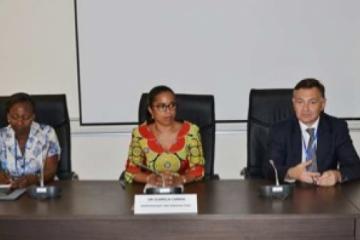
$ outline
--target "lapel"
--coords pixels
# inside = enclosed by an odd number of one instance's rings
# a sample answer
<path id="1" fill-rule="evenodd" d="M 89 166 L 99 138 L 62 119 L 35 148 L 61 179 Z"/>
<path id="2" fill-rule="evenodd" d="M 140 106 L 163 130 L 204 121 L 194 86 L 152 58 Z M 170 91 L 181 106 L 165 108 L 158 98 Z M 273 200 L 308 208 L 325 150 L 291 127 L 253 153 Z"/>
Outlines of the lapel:
<path id="1" fill-rule="evenodd" d="M 292 143 L 293 155 L 291 160 L 293 163 L 295 165 L 301 162 L 302 156 L 302 138 L 300 126 L 298 121 L 297 118 L 295 118 L 293 119 L 292 130 Z"/>
<path id="2" fill-rule="evenodd" d="M 317 153 L 317 159 L 318 169 L 321 173 L 324 169 L 323 170 L 324 165 L 324 161 L 326 160 L 327 151 L 332 148 L 331 147 L 331 130 L 326 118 L 326 114 L 321 114 L 318 128 L 317 133 L 317 150 L 316 155 Z"/>

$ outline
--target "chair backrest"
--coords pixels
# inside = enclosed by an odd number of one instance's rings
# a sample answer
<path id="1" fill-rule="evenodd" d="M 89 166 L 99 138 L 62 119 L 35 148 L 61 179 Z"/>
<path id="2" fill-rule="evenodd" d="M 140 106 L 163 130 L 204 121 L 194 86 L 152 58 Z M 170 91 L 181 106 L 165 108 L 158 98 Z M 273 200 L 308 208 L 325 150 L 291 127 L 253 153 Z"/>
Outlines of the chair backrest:
<path id="1" fill-rule="evenodd" d="M 31 96 L 35 103 L 36 107 L 35 111 L 36 115 L 35 121 L 52 126 L 55 130 L 58 138 L 61 149 L 61 153 L 60 160 L 58 166 L 57 175 L 59 179 L 63 180 L 72 178 L 71 161 L 71 151 L 70 124 L 67 106 L 66 101 L 66 96 L 62 94 L 60 95 L 33 95 Z M 10 97 L 0 97 L 0 127 L 8 126 L 5 110 L 7 101 Z"/>
<path id="2" fill-rule="evenodd" d="M 205 179 L 217 177 L 214 173 L 214 165 L 215 143 L 215 120 L 214 99 L 214 95 L 204 95 L 182 94 L 176 94 L 176 100 L 177 104 L 176 115 L 177 120 L 186 120 L 191 122 L 197 125 L 200 129 L 200 133 L 202 141 L 203 148 L 205 160 Z M 148 119 L 149 115 L 147 108 L 147 98 L 148 94 L 144 93 L 141 97 L 139 105 L 139 122 L 141 123 Z"/>
<path id="3" fill-rule="evenodd" d="M 264 178 L 263 169 L 264 163 L 269 160 L 268 157 L 268 149 L 269 133 L 271 125 L 277 122 L 288 118 L 294 113 L 292 103 L 292 89 L 251 89 L 250 93 L 249 102 L 247 134 L 247 149 L 248 153 L 247 164 L 245 175 L 246 178 Z"/>

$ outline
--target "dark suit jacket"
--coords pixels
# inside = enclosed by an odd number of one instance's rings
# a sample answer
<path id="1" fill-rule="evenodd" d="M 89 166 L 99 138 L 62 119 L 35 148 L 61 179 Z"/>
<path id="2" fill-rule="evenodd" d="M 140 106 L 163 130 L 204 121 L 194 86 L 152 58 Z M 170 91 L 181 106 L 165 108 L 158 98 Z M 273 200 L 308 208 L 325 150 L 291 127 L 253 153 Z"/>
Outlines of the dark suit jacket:
<path id="1" fill-rule="evenodd" d="M 352 143 L 346 122 L 323 113 L 321 113 L 317 133 L 317 159 L 318 169 L 320 173 L 332 169 L 337 169 L 338 163 L 342 178 L 342 182 L 358 178 L 360 178 L 360 160 Z M 271 127 L 270 136 L 269 159 L 272 159 L 277 167 L 280 180 L 283 180 L 288 169 L 300 163 L 302 158 L 302 139 L 300 126 L 296 116 L 289 119 L 275 124 Z M 265 164 L 265 175 L 273 178 L 274 174 L 271 168 L 270 164 Z"/>

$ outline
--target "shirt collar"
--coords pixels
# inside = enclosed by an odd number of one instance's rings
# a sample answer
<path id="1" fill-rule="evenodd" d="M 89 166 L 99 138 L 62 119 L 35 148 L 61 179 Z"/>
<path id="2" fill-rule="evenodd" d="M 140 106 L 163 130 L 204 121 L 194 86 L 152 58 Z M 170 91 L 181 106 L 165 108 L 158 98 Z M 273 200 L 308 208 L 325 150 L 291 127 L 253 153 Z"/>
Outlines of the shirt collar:
<path id="1" fill-rule="evenodd" d="M 299 120 L 300 127 L 302 132 L 306 132 L 306 129 L 310 128 L 314 128 L 316 133 L 317 131 L 317 129 L 319 124 L 320 116 L 319 116 L 315 122 L 310 126 L 308 126 Z"/>
<path id="2" fill-rule="evenodd" d="M 40 124 L 34 121 L 33 121 L 31 125 L 30 134 L 29 132 L 29 137 L 35 135 L 38 130 L 39 132 L 40 126 Z"/>
<path id="3" fill-rule="evenodd" d="M 29 137 L 35 134 L 40 128 L 40 124 L 34 121 L 31 124 L 30 128 Z M 15 137 L 15 133 L 13 129 L 10 124 L 7 127 L 7 131 L 11 133 L 12 137 Z"/>

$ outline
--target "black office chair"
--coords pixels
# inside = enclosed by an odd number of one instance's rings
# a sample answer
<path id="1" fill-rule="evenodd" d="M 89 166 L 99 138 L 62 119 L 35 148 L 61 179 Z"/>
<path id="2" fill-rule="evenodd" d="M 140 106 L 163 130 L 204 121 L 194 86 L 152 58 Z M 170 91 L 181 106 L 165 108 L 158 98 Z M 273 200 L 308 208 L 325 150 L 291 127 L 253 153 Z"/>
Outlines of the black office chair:
<path id="1" fill-rule="evenodd" d="M 265 164 L 268 160 L 268 149 L 269 133 L 271 125 L 277 122 L 285 119 L 289 117 L 294 113 L 292 105 L 292 89 L 251 89 L 250 93 L 248 114 L 247 131 L 247 167 L 242 170 L 241 173 L 245 178 L 265 178 L 263 170 Z"/>
<path id="2" fill-rule="evenodd" d="M 70 124 L 67 106 L 66 101 L 66 96 L 62 94 L 63 95 L 33 95 L 31 96 L 35 103 L 36 107 L 36 117 L 35 121 L 52 126 L 55 130 L 58 138 L 61 149 L 61 154 L 57 172 L 57 177 L 61 180 L 75 179 L 77 178 L 76 174 L 72 172 L 71 167 L 71 145 L 70 128 Z M 6 103 L 9 97 L 0 97 L 0 111 L 1 115 L 0 122 L 0 128 L 8 125 L 6 117 L 5 109 Z"/>
<path id="3" fill-rule="evenodd" d="M 214 96 L 210 95 L 177 94 L 176 95 L 177 109 L 176 118 L 179 120 L 186 120 L 191 122 L 197 125 L 200 129 L 200 133 L 202 141 L 203 148 L 205 161 L 205 179 L 219 179 L 218 175 L 214 174 L 215 140 L 215 123 Z M 147 102 L 148 94 L 144 93 L 141 97 L 139 107 L 139 122 L 141 123 L 150 118 L 149 114 L 147 110 Z"/>

